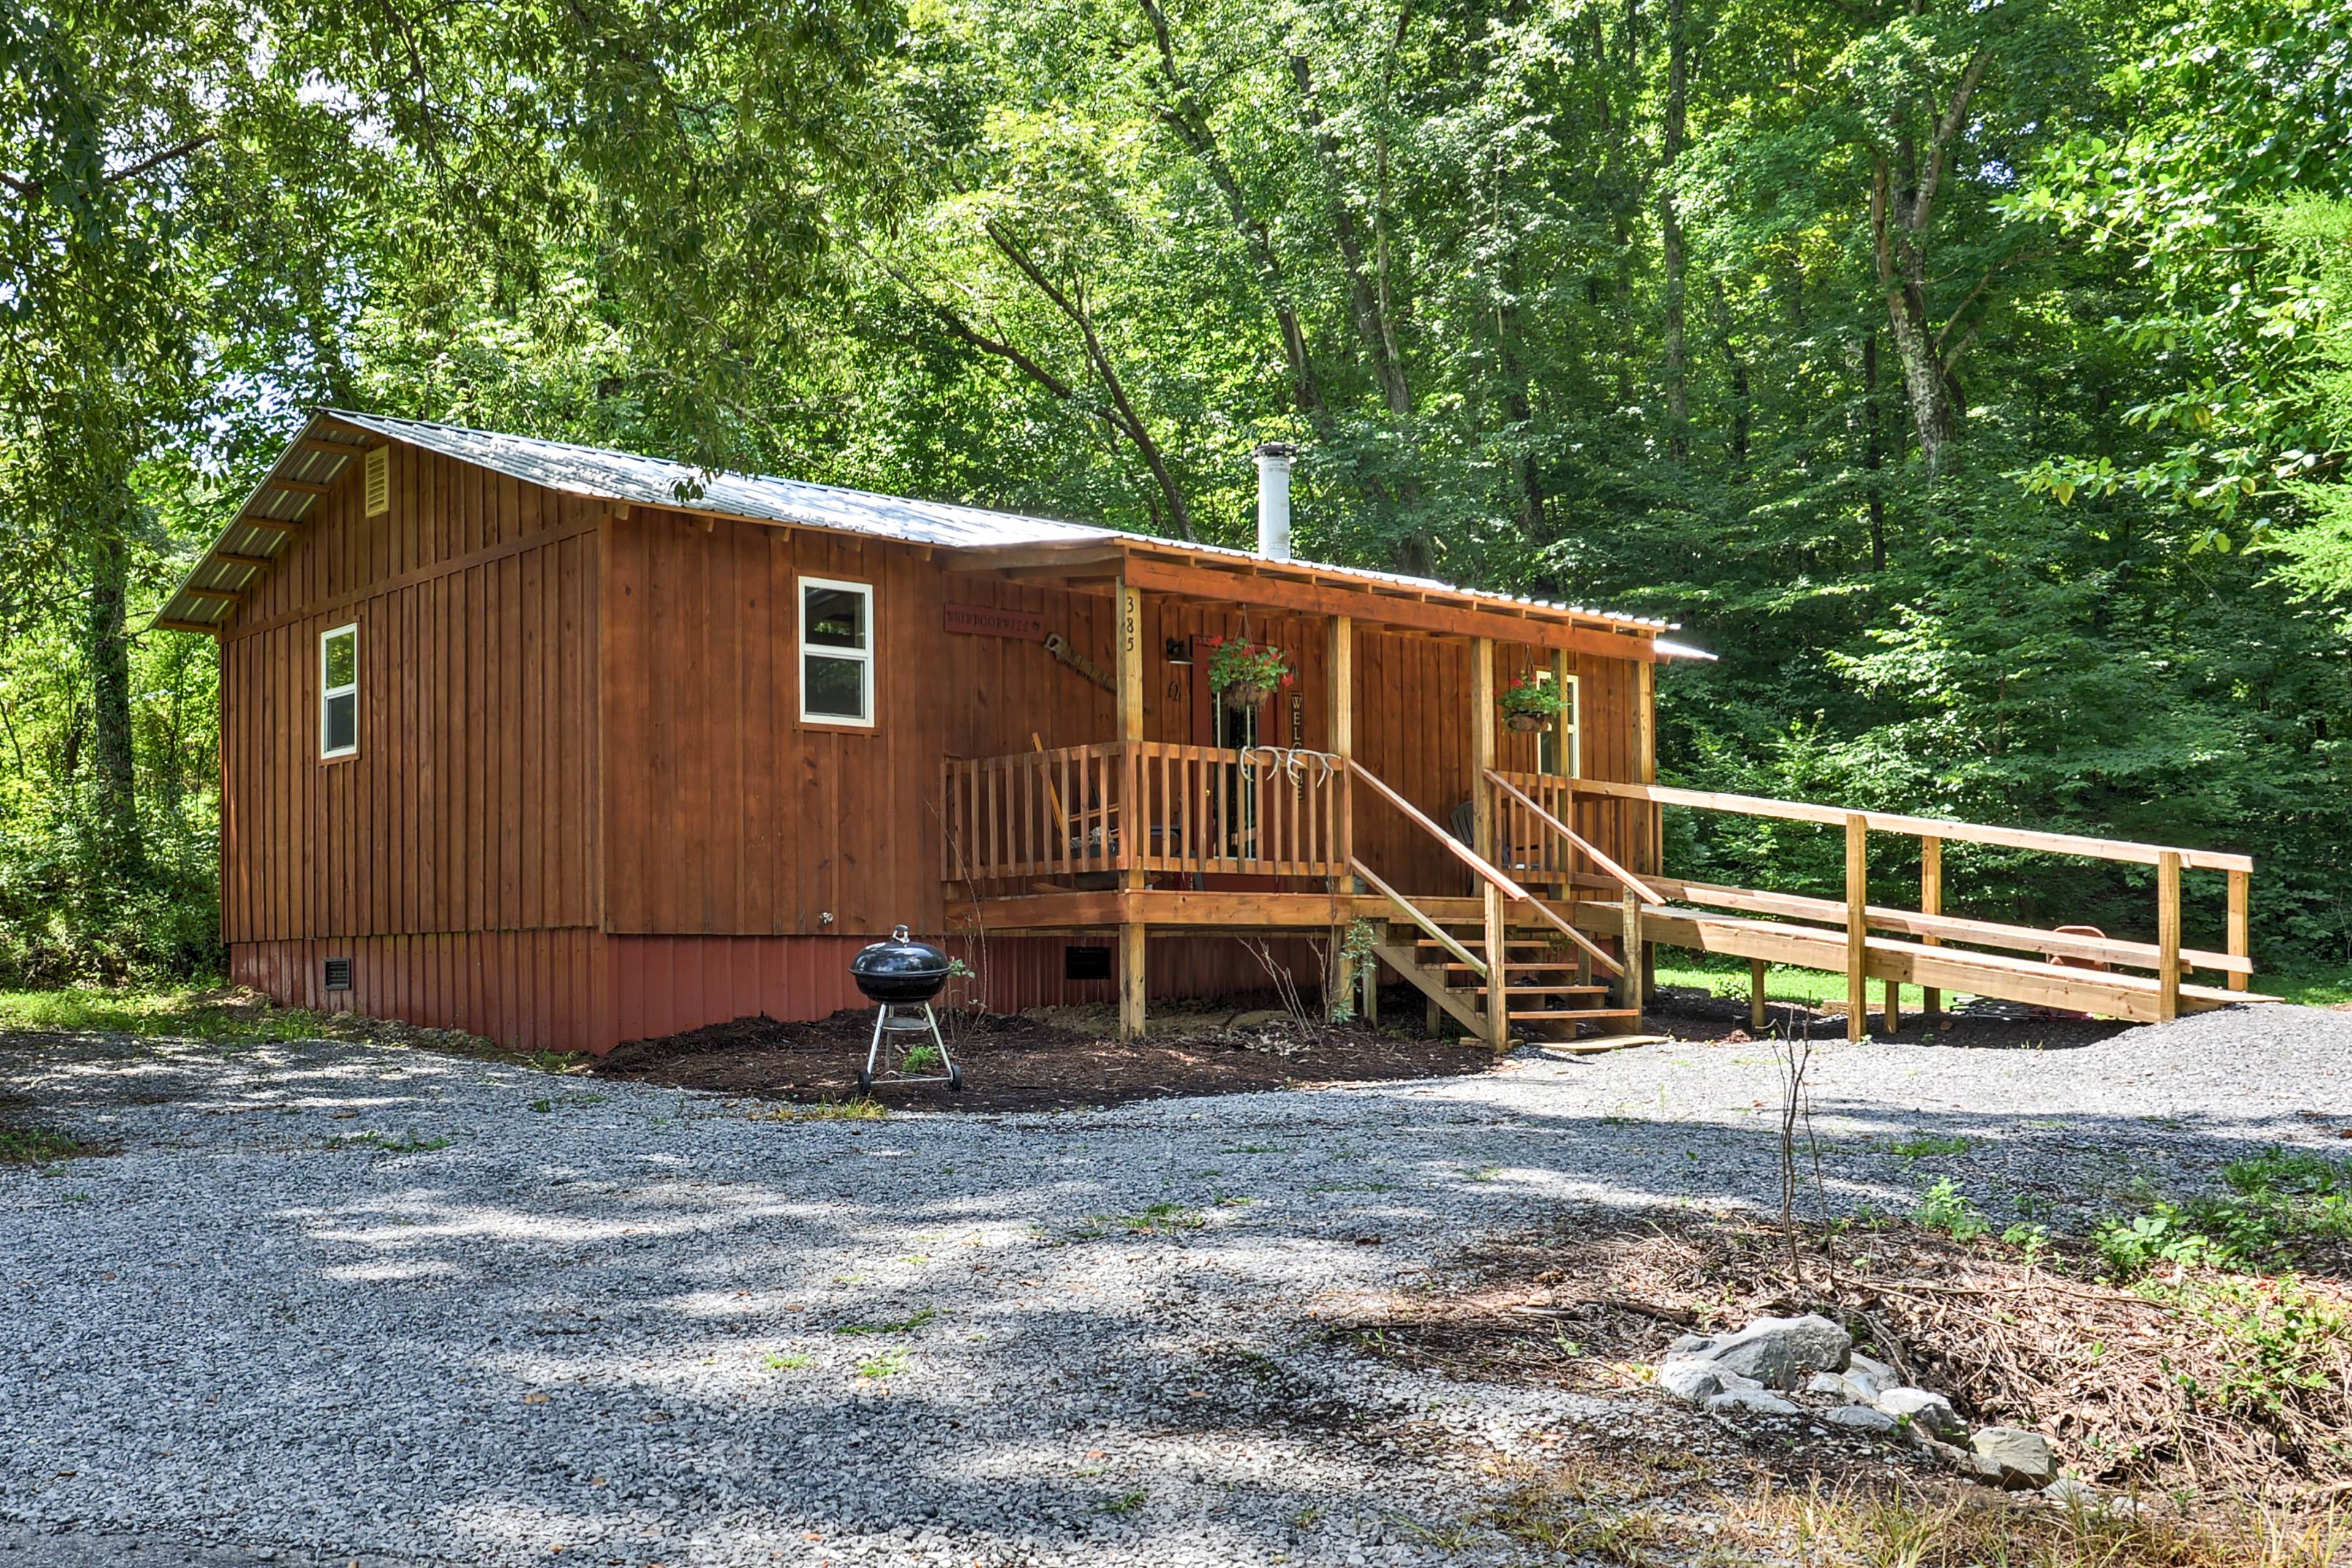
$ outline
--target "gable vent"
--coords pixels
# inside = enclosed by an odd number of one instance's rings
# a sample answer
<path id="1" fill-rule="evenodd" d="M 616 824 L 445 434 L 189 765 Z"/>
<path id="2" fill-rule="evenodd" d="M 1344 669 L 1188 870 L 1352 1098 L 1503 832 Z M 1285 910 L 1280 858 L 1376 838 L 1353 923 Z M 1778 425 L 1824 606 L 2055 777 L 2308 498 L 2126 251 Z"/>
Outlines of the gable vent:
<path id="1" fill-rule="evenodd" d="M 378 445 L 369 449 L 364 458 L 365 515 L 371 517 L 385 514 L 389 509 L 389 447 L 385 445 Z"/>
<path id="2" fill-rule="evenodd" d="M 330 992 L 352 990 L 352 961 L 348 957 L 329 957 L 324 962 L 323 989 Z"/>

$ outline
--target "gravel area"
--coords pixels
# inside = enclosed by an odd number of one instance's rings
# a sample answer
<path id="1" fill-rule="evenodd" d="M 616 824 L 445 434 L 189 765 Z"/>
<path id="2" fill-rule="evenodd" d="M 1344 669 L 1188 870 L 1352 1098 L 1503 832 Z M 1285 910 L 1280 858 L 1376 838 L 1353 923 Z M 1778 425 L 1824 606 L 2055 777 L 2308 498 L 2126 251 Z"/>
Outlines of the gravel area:
<path id="1" fill-rule="evenodd" d="M 1509 1542 L 1465 1523 L 1492 1494 L 1496 1455 L 1538 1455 L 1563 1434 L 1629 1441 L 1668 1413 L 1648 1394 L 1610 1400 L 1450 1383 L 1354 1356 L 1325 1326 L 1411 1285 L 1475 1234 L 1537 1224 L 1565 1205 L 1774 1203 L 1780 1089 L 1769 1046 L 1671 1044 L 1564 1061 L 1528 1053 L 1473 1078 L 1139 1103 L 1107 1111 L 791 1121 L 786 1108 L 346 1041 L 240 1047 L 79 1037 L 0 1039 L 0 1082 L 16 1111 L 120 1150 L 47 1169 L 0 1168 L 0 1563 L 628 1563 L 1342 1564 L 1505 1561 Z M 2206 1185 L 2221 1162 L 2276 1142 L 2329 1147 L 2352 1121 L 2352 1016 L 2267 1005 L 2054 1049 L 1820 1043 L 1812 1099 L 1831 1201 L 1898 1210 L 1948 1176 L 1999 1218 L 2026 1212 L 2057 1226 L 2147 1192 Z"/>

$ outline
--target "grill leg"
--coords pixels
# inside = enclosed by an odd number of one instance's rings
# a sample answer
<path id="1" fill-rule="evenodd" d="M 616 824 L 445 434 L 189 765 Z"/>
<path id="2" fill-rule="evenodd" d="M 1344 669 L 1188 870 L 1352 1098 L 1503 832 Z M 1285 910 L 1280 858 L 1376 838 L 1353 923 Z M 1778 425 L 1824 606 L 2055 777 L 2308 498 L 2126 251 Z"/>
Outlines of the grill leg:
<path id="1" fill-rule="evenodd" d="M 869 1050 L 865 1068 L 860 1076 L 861 1089 L 870 1089 L 875 1077 L 885 1024 L 889 1015 L 889 1006 L 886 1004 L 877 1006 L 877 1019 L 869 1045 Z"/>

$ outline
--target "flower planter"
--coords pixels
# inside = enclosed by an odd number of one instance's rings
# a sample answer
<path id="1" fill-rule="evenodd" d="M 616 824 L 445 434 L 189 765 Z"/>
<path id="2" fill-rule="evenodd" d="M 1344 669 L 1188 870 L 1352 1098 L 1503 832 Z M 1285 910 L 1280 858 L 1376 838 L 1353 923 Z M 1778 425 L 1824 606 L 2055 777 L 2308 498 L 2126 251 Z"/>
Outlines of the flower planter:
<path id="1" fill-rule="evenodd" d="M 1272 693 L 1272 687 L 1265 685 L 1235 683 L 1225 688 L 1218 694 L 1227 709 L 1235 711 L 1252 711 L 1261 706 Z"/>
<path id="2" fill-rule="evenodd" d="M 1510 712 L 1504 716 L 1505 728 L 1514 732 L 1524 733 L 1548 732 L 1553 728 L 1554 721 L 1550 716 L 1538 713 Z"/>

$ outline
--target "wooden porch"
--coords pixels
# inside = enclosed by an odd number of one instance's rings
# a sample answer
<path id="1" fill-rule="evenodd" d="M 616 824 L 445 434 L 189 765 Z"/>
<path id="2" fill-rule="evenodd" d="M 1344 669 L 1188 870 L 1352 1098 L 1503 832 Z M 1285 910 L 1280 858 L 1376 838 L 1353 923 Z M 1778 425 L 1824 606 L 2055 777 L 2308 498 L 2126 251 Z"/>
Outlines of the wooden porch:
<path id="1" fill-rule="evenodd" d="M 1901 985 L 1921 986 L 1930 1018 L 1952 992 L 2147 1023 L 2262 996 L 2251 993 L 2247 913 L 2252 861 L 2242 856 L 1634 784 L 1486 769 L 1467 843 L 1351 757 L 1115 742 L 943 764 L 941 785 L 950 927 L 967 933 L 1119 932 L 1122 1030 L 1141 1031 L 1149 932 L 1318 933 L 1340 955 L 1349 927 L 1371 926 L 1370 974 L 1333 973 L 1333 988 L 1360 983 L 1369 1012 L 1382 967 L 1421 990 L 1433 1010 L 1500 1047 L 1516 1033 L 1563 1034 L 1639 1020 L 1650 946 L 1661 943 L 1749 960 L 1754 1024 L 1762 1027 L 1764 967 L 1777 963 L 1846 975 L 1849 1037 L 1860 1039 L 1874 1023 L 1867 986 L 1883 987 L 1875 1024 L 1895 1030 Z M 1943 912 L 1942 846 L 1955 840 L 2150 866 L 2157 872 L 2156 942 L 1949 916 Z M 1846 837 L 1846 900 L 1725 886 L 1630 869 L 1600 847 L 1605 823 L 1622 844 L 1626 809 L 1637 810 L 1654 848 L 1666 805 L 1836 826 Z M 1463 874 L 1453 891 L 1401 890 L 1352 850 L 1349 833 L 1360 811 L 1390 810 L 1445 847 Z M 1870 901 L 1867 854 L 1871 833 L 1916 837 L 1922 861 L 1920 909 Z M 2213 870 L 2226 877 L 2227 951 L 2180 944 L 2182 870 Z"/>
<path id="2" fill-rule="evenodd" d="M 2255 997 L 2247 989 L 2249 857 L 1664 787 L 1655 784 L 1653 687 L 1658 651 L 1644 641 L 1526 622 L 1525 643 L 1496 641 L 1495 616 L 1300 585 L 1255 563 L 1163 569 L 1127 557 L 1029 563 L 997 574 L 1110 596 L 1115 671 L 1093 671 L 1112 695 L 1117 738 L 980 756 L 942 758 L 938 781 L 944 914 L 956 933 L 1117 932 L 1121 1032 L 1142 1031 L 1150 931 L 1319 936 L 1334 997 L 1360 984 L 1369 1009 L 1382 968 L 1421 991 L 1432 1010 L 1502 1049 L 1516 1033 L 1570 1034 L 1638 1021 L 1654 943 L 1748 959 L 1759 1028 L 1765 965 L 1786 963 L 1845 975 L 1852 1037 L 1869 1028 L 1868 984 L 1885 987 L 1879 1022 L 1895 1027 L 1899 985 L 1923 986 L 1931 1016 L 1948 991 L 2147 1022 Z M 1305 651 L 1319 688 L 1313 730 L 1292 698 L 1284 745 L 1180 744 L 1166 703 L 1152 708 L 1160 738 L 1147 738 L 1146 663 L 1156 692 L 1177 657 L 1170 616 L 1231 611 L 1239 603 L 1313 615 L 1325 635 Z M 1942 845 L 1973 843 L 2146 865 L 2156 870 L 2155 942 L 1945 915 Z M 1662 812 L 1670 806 L 1822 824 L 1844 832 L 1844 900 L 1713 885 L 1664 874 Z M 1615 689 L 1603 777 L 1580 776 L 1594 755 L 1580 718 L 1574 745 L 1546 748 L 1502 731 L 1495 699 L 1506 663 L 1570 687 L 1580 679 Z M 1386 739 L 1359 752 L 1358 624 L 1344 606 L 1361 607 L 1385 652 L 1412 637 L 1465 655 L 1443 682 L 1389 692 L 1365 681 L 1365 709 Z M 1868 851 L 1872 833 L 1916 838 L 1924 894 L 1916 911 L 1870 901 Z M 2181 945 L 2181 875 L 2189 869 L 2226 876 L 2227 952 Z M 1349 972 L 1348 936 L 1370 924 L 1370 977 Z M 1406 776 L 1462 800 L 1416 799 L 1394 781 Z M 1007 715 L 994 733 L 1027 730 L 1025 716 Z"/>

